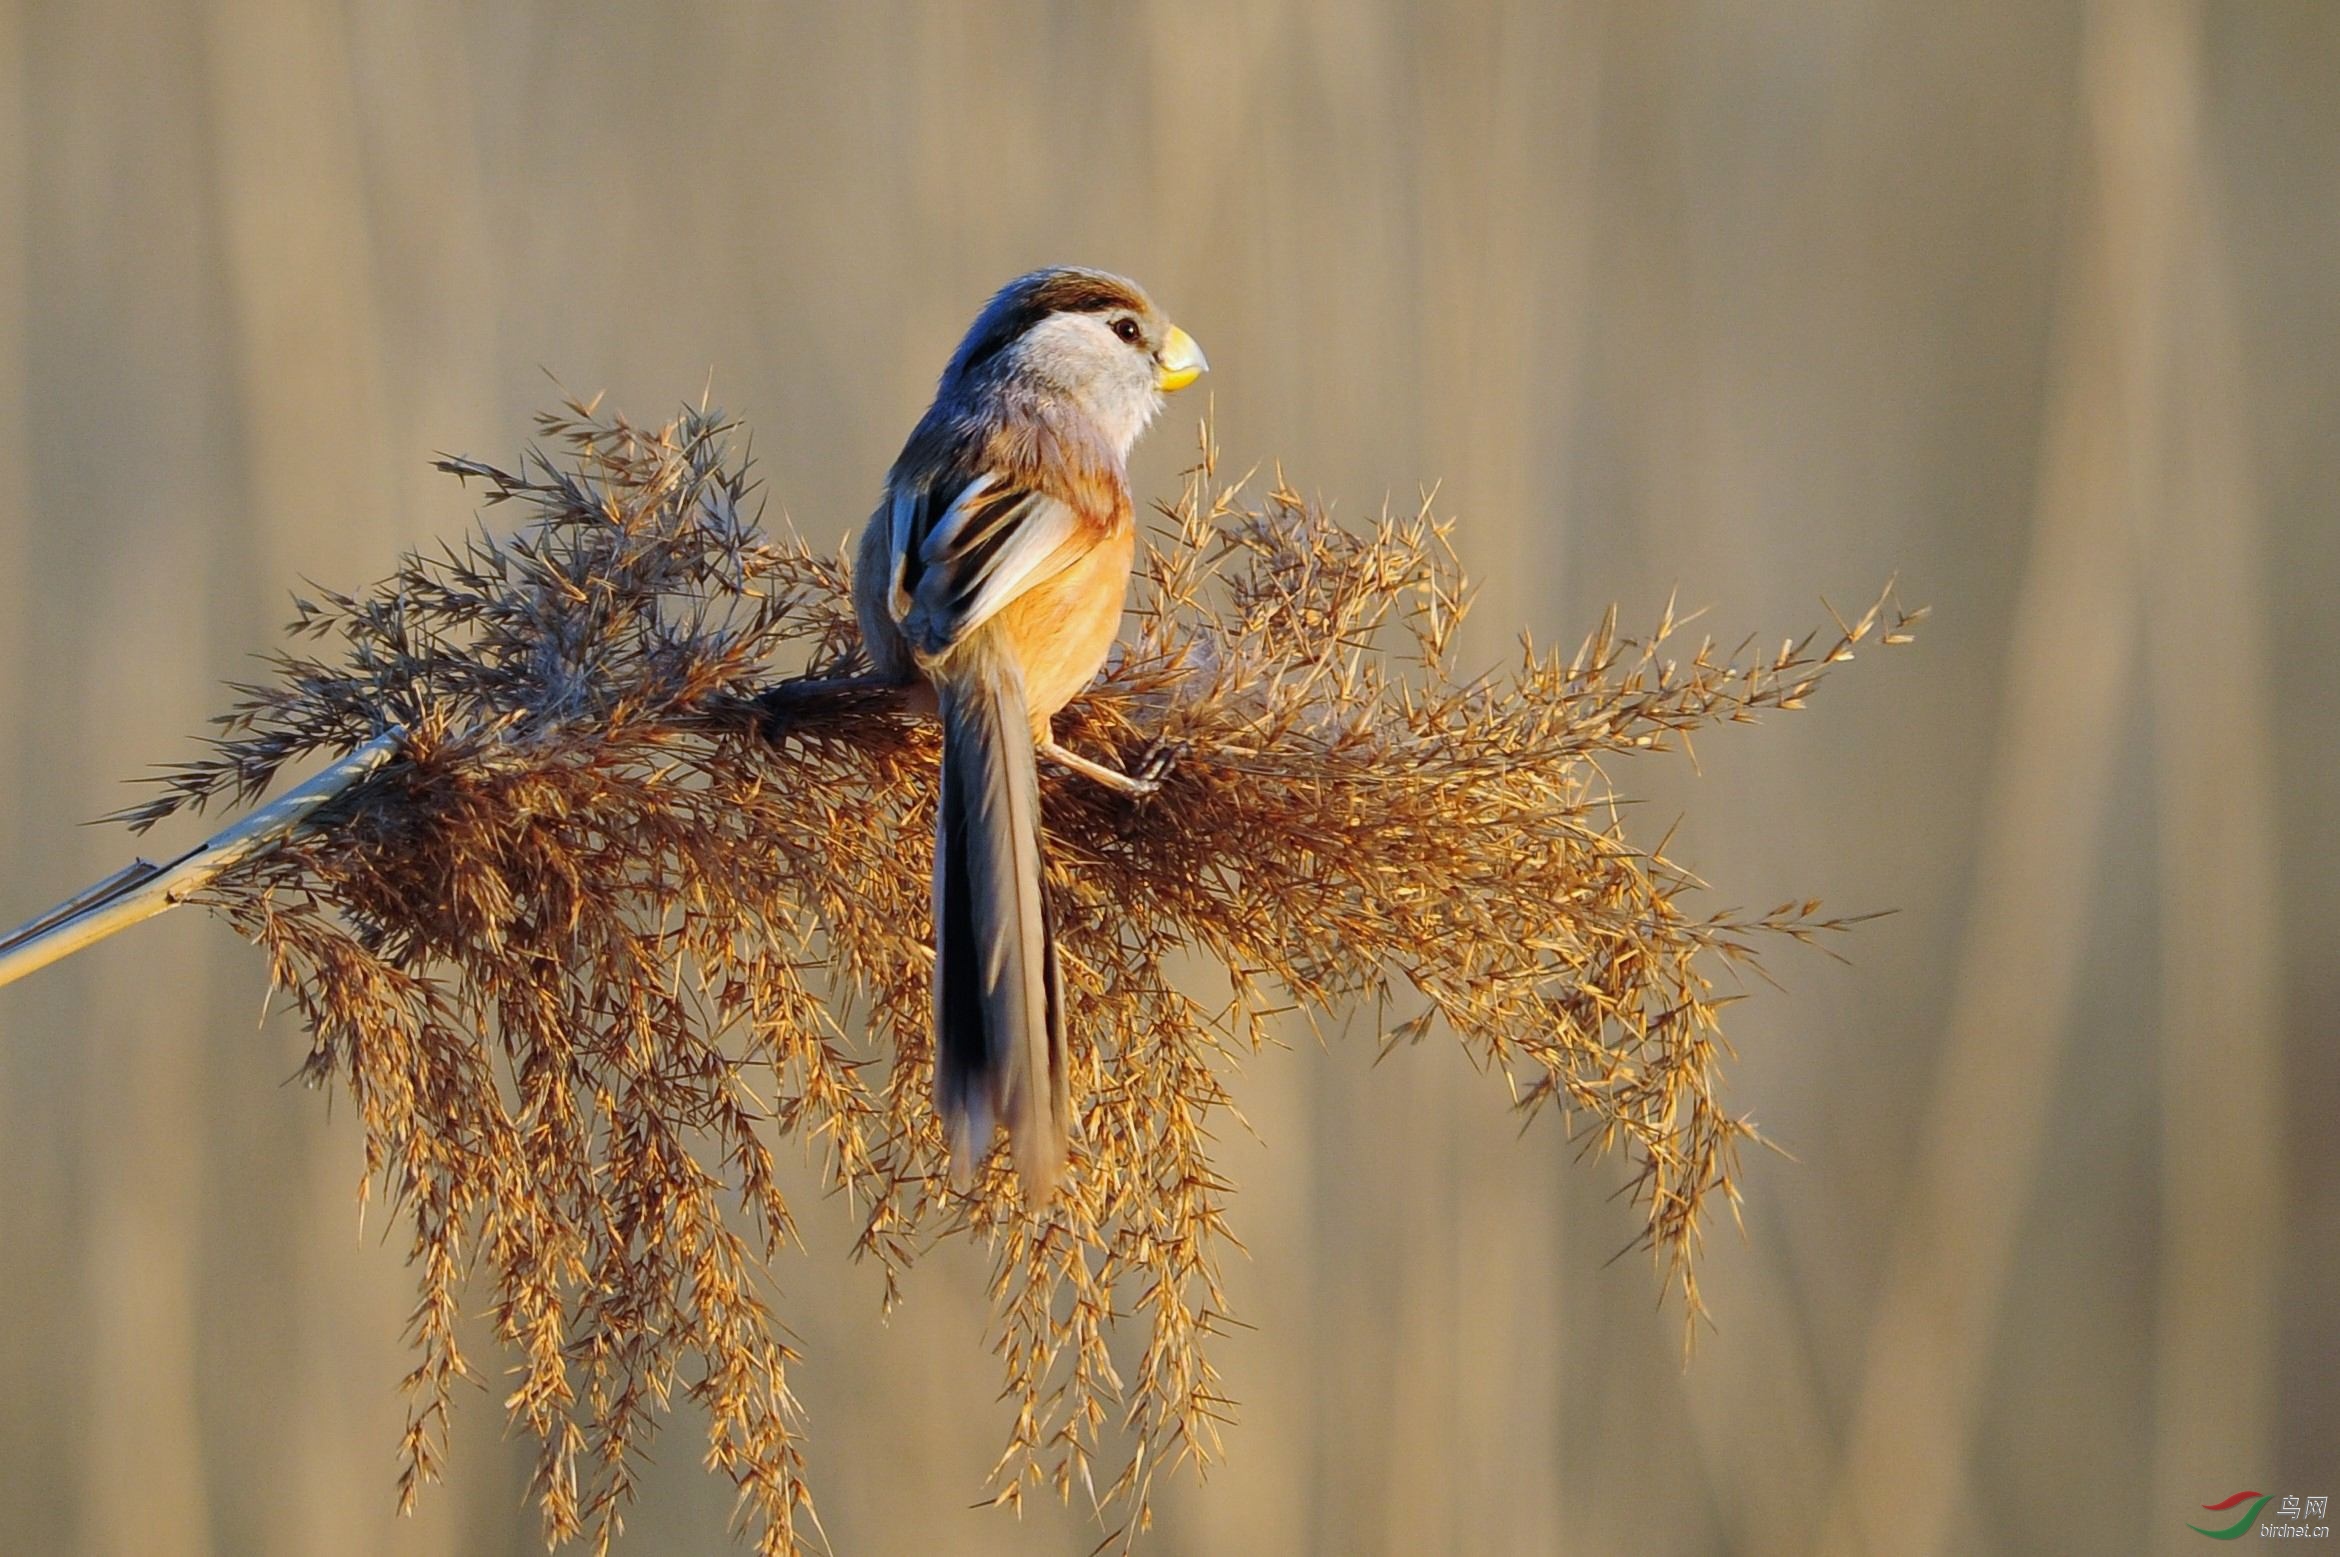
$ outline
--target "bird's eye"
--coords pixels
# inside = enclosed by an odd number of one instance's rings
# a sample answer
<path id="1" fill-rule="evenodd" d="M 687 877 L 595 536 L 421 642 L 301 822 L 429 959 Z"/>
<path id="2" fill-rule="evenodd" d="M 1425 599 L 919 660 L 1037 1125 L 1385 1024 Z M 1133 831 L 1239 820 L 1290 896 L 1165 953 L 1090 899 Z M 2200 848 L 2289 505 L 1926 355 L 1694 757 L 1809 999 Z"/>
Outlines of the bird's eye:
<path id="1" fill-rule="evenodd" d="M 1126 343 L 1137 344 L 1141 338 L 1142 332 L 1137 322 L 1128 316 L 1115 321 L 1112 327 L 1115 334 Z"/>

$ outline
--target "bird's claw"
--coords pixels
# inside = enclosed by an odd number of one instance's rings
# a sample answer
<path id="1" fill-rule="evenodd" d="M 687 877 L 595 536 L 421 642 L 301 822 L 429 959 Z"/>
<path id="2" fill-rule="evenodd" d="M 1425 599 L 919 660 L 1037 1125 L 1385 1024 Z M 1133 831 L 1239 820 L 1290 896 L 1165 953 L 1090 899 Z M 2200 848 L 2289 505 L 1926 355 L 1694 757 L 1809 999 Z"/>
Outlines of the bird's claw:
<path id="1" fill-rule="evenodd" d="M 1190 742 L 1158 737 L 1139 759 L 1130 775 L 1133 781 L 1143 787 L 1143 794 L 1150 796 L 1158 792 L 1163 780 L 1190 751 Z"/>

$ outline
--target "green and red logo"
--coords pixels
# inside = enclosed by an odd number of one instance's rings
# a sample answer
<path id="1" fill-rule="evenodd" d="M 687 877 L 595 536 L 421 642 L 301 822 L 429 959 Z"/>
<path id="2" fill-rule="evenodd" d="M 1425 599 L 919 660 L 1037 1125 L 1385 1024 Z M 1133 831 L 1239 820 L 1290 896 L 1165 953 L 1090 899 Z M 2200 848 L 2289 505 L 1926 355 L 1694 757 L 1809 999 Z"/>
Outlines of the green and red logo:
<path id="1" fill-rule="evenodd" d="M 2265 1504 L 2272 1500 L 2273 1495 L 2246 1490 L 2235 1493 L 2220 1502 L 2202 1505 L 2206 1511 L 2220 1513 L 2230 1510 L 2248 1501 L 2251 1505 L 2233 1525 L 2222 1529 L 2209 1529 L 2199 1526 L 2188 1525 L 2198 1533 L 2219 1540 L 2236 1540 L 2251 1529 Z"/>

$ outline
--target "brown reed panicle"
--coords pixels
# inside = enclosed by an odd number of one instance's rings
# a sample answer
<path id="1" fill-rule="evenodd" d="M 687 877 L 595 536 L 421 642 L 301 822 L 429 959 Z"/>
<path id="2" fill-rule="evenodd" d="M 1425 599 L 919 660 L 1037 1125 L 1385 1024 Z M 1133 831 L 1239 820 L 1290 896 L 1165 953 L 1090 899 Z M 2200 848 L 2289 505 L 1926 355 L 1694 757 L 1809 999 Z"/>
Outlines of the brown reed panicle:
<path id="1" fill-rule="evenodd" d="M 761 1293 L 768 1263 L 798 1237 L 773 1172 L 776 1145 L 795 1137 L 864 1217 L 857 1253 L 884 1268 L 887 1300 L 927 1242 L 964 1233 L 989 1247 L 1009 1419 L 993 1500 L 1079 1487 L 1126 1542 L 1145 1526 L 1156 1471 L 1217 1460 L 1230 1408 L 1207 1346 L 1228 1315 L 1219 1275 L 1233 1189 L 1211 1160 L 1233 1062 L 1266 1046 L 1278 1014 L 1380 1013 L 1384 1045 L 1449 1031 L 1528 1115 L 1557 1103 L 1592 1150 L 1626 1149 L 1648 1246 L 1695 1316 L 1698 1231 L 1751 1129 L 1721 1103 L 1715 971 L 1769 939 L 1837 928 L 1808 902 L 1753 916 L 1693 912 L 1687 871 L 1624 837 L 1600 761 L 1800 702 L 1862 639 L 1907 640 L 1889 593 L 1855 623 L 1763 653 L 1674 652 L 1672 608 L 1646 638 L 1604 624 L 1567 657 L 1525 648 L 1507 674 L 1469 675 L 1453 659 L 1466 591 L 1443 524 L 1424 512 L 1349 528 L 1278 483 L 1261 498 L 1219 480 L 1209 445 L 1140 561 L 1134 635 L 1059 728 L 1070 744 L 1127 764 L 1162 739 L 1182 752 L 1158 797 L 1141 805 L 1044 769 L 1048 864 L 1068 982 L 1078 1125 L 1066 1191 L 1037 1217 L 1023 1210 L 1002 1151 L 957 1195 L 929 1100 L 929 867 L 936 733 L 878 703 L 774 683 L 775 665 L 850 672 L 858 649 L 845 563 L 758 528 L 748 464 L 721 414 L 701 407 L 651 431 L 570 403 L 516 468 L 442 461 L 525 522 L 404 563 L 372 591 L 300 602 L 272 681 L 243 688 L 208 756 L 165 774 L 133 824 L 262 792 L 283 765 L 405 727 L 405 751 L 278 851 L 218 881 L 202 899 L 263 947 L 311 1033 L 308 1078 L 347 1085 L 363 1121 L 366 1168 L 410 1224 L 419 1285 L 401 1506 L 441 1469 L 463 1293 L 483 1281 L 499 1341 L 518 1355 L 508 1413 L 540 1445 L 534 1488 L 549 1541 L 618 1535 L 642 1451 L 679 1392 L 705 1413 L 707 1466 L 733 1478 L 760 1552 L 819 1545 L 782 1331 Z M 1224 996 L 1181 990 L 1172 961 L 1200 951 L 1226 970 Z M 1120 1324 L 1145 1336 L 1127 1377 L 1108 1346 Z"/>

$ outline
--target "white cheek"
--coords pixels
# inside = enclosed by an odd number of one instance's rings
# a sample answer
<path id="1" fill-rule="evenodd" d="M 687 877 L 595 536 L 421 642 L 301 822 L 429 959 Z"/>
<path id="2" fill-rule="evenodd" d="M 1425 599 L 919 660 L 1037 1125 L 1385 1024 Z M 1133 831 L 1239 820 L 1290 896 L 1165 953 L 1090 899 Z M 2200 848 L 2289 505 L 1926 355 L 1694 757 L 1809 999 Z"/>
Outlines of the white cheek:
<path id="1" fill-rule="evenodd" d="M 1077 398 L 1108 441 L 1124 456 L 1160 409 L 1163 398 L 1155 386 L 1154 367 L 1146 354 L 1115 336 L 1103 319 L 1093 315 L 1057 315 L 1034 327 L 1027 338 L 1024 354 L 1048 379 Z"/>
<path id="2" fill-rule="evenodd" d="M 1134 373 L 1125 371 L 1114 375 L 1106 398 L 1109 404 L 1097 406 L 1098 418 L 1124 456 L 1162 407 L 1162 396 L 1154 386 L 1150 366 L 1144 365 L 1145 371 Z"/>

